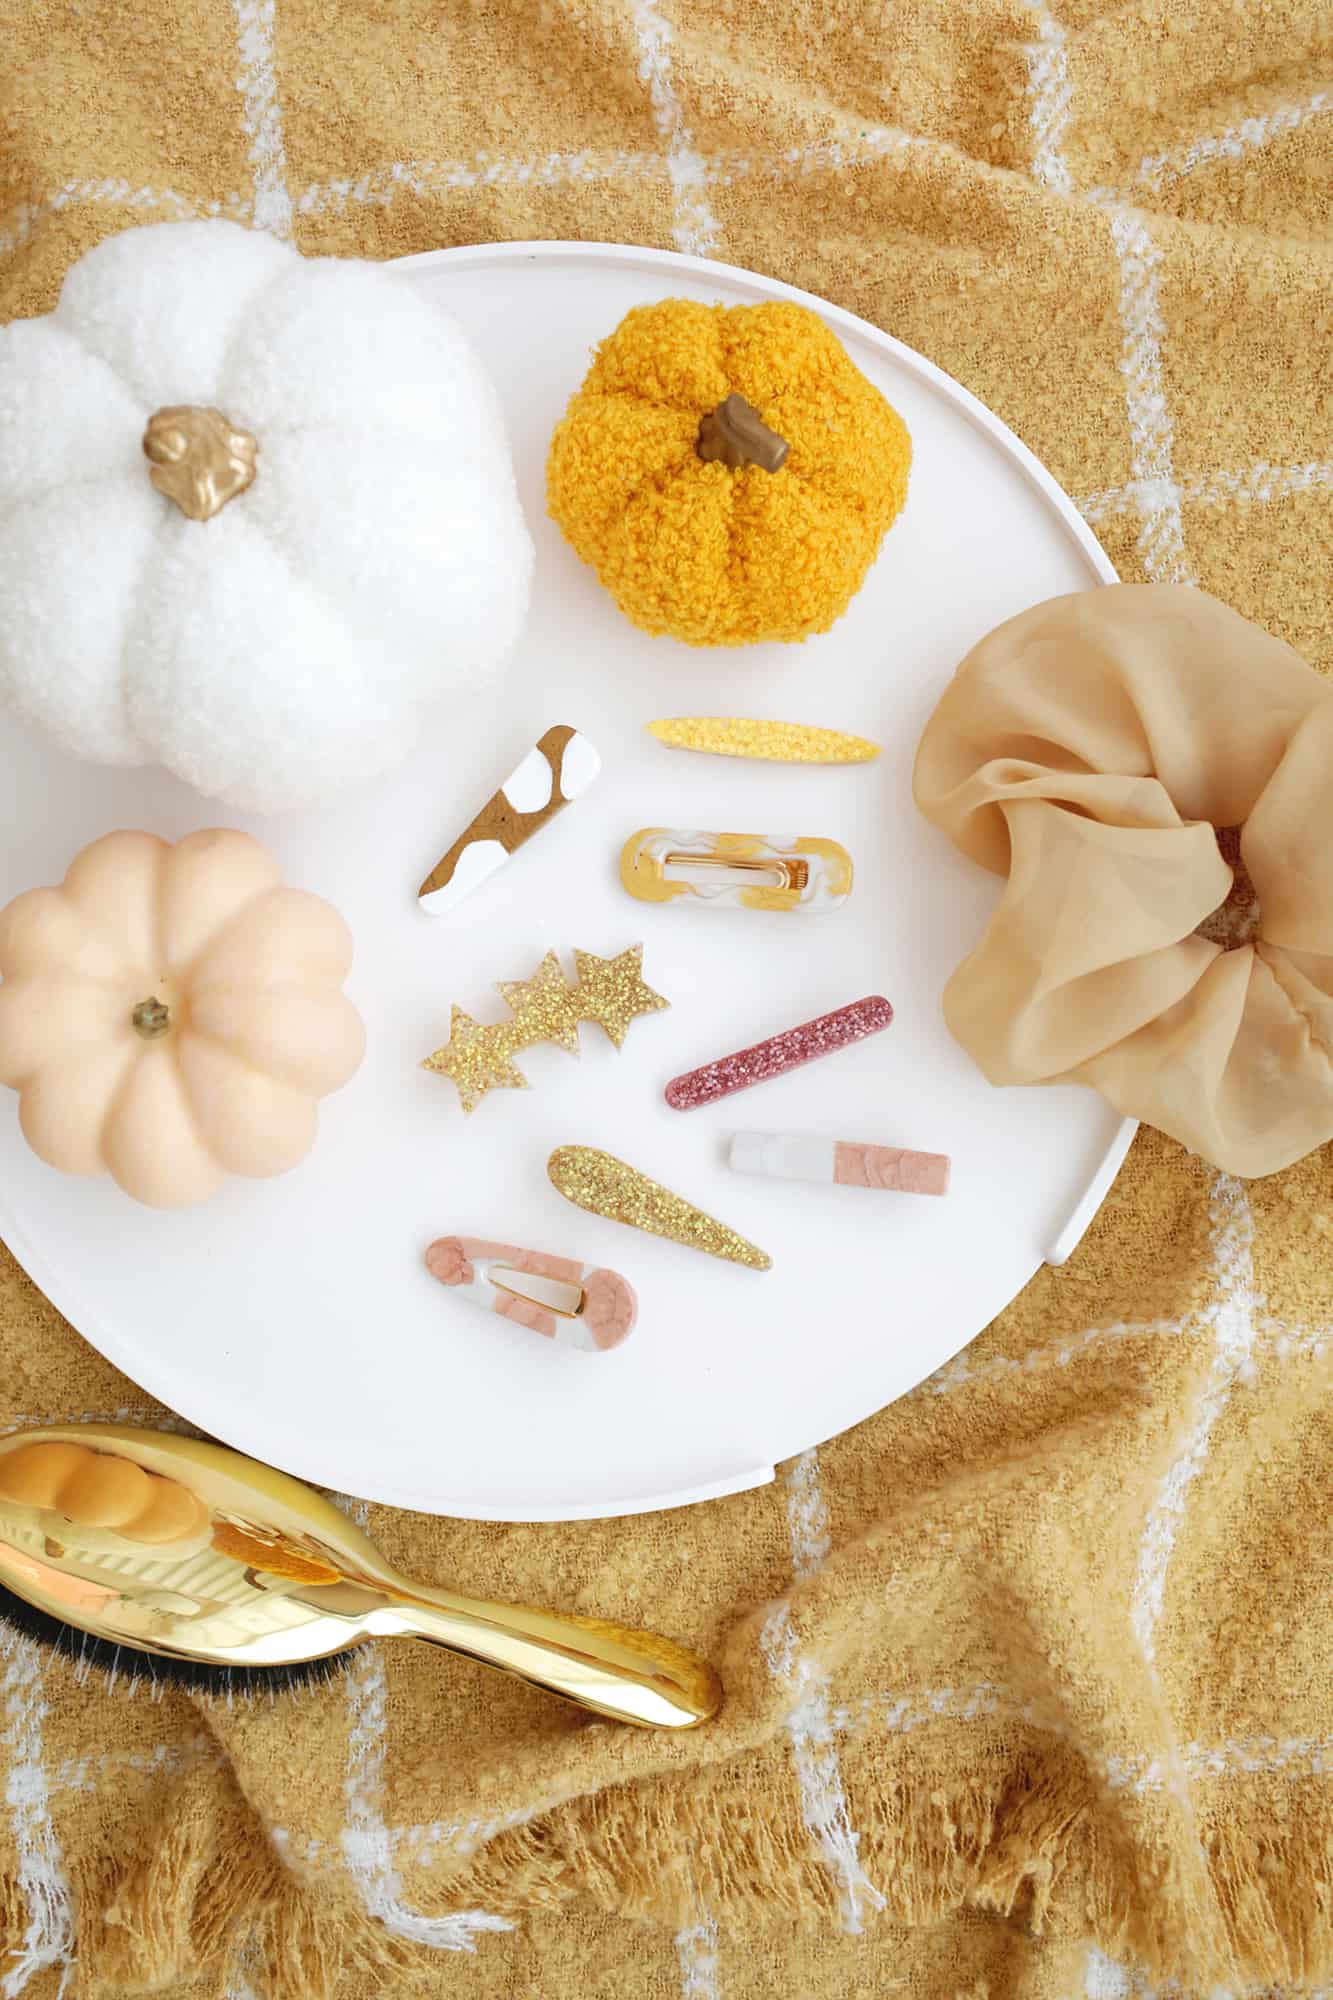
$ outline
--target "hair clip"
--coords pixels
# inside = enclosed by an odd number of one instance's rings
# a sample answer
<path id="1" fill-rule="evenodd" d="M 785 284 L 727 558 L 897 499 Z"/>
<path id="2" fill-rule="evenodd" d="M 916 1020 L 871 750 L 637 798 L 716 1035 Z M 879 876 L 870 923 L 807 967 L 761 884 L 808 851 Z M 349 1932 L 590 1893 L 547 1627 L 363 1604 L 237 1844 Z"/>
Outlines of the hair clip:
<path id="1" fill-rule="evenodd" d="M 665 1087 L 665 1101 L 674 1109 L 691 1110 L 768 1080 L 887 1028 L 894 1018 L 891 1004 L 881 996 L 869 996 L 766 1040 L 674 1078 Z"/>
<path id="2" fill-rule="evenodd" d="M 552 1184 L 569 1201 L 593 1213 L 723 1259 L 759 1270 L 771 1269 L 771 1258 L 736 1232 L 609 1153 L 584 1146 L 564 1146 L 550 1154 L 547 1171 Z"/>
<path id="3" fill-rule="evenodd" d="M 470 1113 L 490 1088 L 527 1088 L 527 1079 L 511 1060 L 516 1052 L 547 1041 L 575 1055 L 579 1054 L 579 1024 L 586 1020 L 601 1026 L 617 1049 L 622 1046 L 631 1023 L 640 1016 L 667 1008 L 670 1003 L 646 984 L 642 976 L 642 945 L 636 945 L 610 959 L 575 950 L 576 976 L 572 984 L 567 983 L 556 954 L 549 951 L 530 980 L 500 983 L 499 990 L 510 1009 L 510 1019 L 492 1024 L 479 1023 L 457 1006 L 452 1009 L 450 1039 L 423 1061 L 423 1067 L 449 1077 L 456 1085 L 465 1113 Z"/>
<path id="4" fill-rule="evenodd" d="M 484 1311 L 512 1321 L 562 1345 L 589 1352 L 609 1350 L 627 1339 L 637 1316 L 637 1297 L 627 1280 L 614 1271 L 591 1267 L 569 1259 L 476 1238 L 449 1236 L 434 1241 L 425 1253 L 426 1267 L 435 1278 Z"/>
<path id="5" fill-rule="evenodd" d="M 748 1175 L 935 1196 L 947 1194 L 952 1165 L 949 1156 L 892 1147 L 785 1134 L 738 1133 L 732 1138 L 728 1161 L 733 1171 Z"/>
<path id="6" fill-rule="evenodd" d="M 600 756 L 587 738 L 565 724 L 548 729 L 423 881 L 417 894 L 422 909 L 433 915 L 445 914 L 500 868 L 529 839 L 590 787 L 601 768 Z"/>
<path id="7" fill-rule="evenodd" d="M 839 764 L 868 762 L 880 756 L 880 746 L 869 739 L 809 725 L 731 717 L 680 717 L 651 721 L 645 727 L 668 748 L 734 757 L 800 763 Z"/>
<path id="8" fill-rule="evenodd" d="M 643 828 L 630 836 L 621 853 L 621 881 L 628 892 L 641 901 L 663 903 L 687 896 L 713 906 L 778 911 L 827 911 L 840 907 L 850 893 L 854 868 L 848 851 L 835 841 L 821 838 L 780 839 L 757 835 L 679 831 L 661 828 Z"/>

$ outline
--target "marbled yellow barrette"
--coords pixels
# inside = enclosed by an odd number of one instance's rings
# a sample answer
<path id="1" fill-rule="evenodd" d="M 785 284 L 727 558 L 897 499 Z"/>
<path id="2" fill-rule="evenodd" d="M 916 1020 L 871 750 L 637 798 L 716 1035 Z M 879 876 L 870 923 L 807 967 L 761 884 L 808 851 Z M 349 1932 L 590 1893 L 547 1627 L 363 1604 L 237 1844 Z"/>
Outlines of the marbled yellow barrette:
<path id="1" fill-rule="evenodd" d="M 867 739 L 809 725 L 731 717 L 680 717 L 651 721 L 647 730 L 668 747 L 728 756 L 777 761 L 836 764 L 869 762 L 880 754 L 880 746 Z"/>

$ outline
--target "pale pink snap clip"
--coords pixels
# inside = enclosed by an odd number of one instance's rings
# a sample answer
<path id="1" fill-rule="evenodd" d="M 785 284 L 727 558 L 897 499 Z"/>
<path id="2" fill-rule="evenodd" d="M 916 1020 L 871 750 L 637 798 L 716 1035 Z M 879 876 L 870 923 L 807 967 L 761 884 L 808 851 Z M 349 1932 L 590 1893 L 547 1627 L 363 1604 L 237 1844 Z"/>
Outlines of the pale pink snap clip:
<path id="1" fill-rule="evenodd" d="M 618 1346 L 631 1333 L 637 1314 L 637 1298 L 628 1281 L 615 1271 L 587 1266 L 574 1260 L 481 1239 L 447 1236 L 434 1241 L 424 1255 L 426 1266 L 433 1276 L 484 1311 L 510 1320 L 560 1344 L 593 1353 Z"/>

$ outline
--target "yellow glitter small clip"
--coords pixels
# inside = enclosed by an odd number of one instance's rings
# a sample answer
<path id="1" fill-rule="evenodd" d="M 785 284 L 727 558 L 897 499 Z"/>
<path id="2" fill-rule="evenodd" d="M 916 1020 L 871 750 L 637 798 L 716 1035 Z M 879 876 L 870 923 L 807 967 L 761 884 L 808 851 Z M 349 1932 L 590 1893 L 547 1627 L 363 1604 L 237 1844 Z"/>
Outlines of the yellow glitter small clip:
<path id="1" fill-rule="evenodd" d="M 690 1248 L 757 1270 L 771 1269 L 771 1257 L 728 1227 L 609 1153 L 582 1145 L 556 1148 L 548 1160 L 548 1175 L 553 1185 L 566 1199 L 592 1213 L 676 1242 Z"/>
<path id="2" fill-rule="evenodd" d="M 731 717 L 679 717 L 652 721 L 646 725 L 649 732 L 669 748 L 726 756 L 798 763 L 849 764 L 869 762 L 880 755 L 881 746 L 866 738 L 804 724 Z"/>
<path id="3" fill-rule="evenodd" d="M 510 1020 L 481 1025 L 456 1006 L 452 1010 L 450 1040 L 424 1060 L 423 1067 L 451 1078 L 468 1115 L 491 1088 L 527 1088 L 527 1080 L 510 1059 L 517 1051 L 548 1041 L 572 1054 L 579 1054 L 579 1024 L 587 1020 L 601 1026 L 617 1049 L 622 1046 L 631 1023 L 638 1017 L 667 1008 L 671 1003 L 644 983 L 642 972 L 643 945 L 636 945 L 608 960 L 576 950 L 576 980 L 568 985 L 555 952 L 549 952 L 529 981 L 502 982 L 498 989 L 510 1008 Z"/>
<path id="4" fill-rule="evenodd" d="M 847 849 L 831 839 L 803 837 L 793 841 L 758 835 L 644 828 L 631 835 L 621 852 L 621 882 L 629 894 L 644 902 L 665 903 L 684 896 L 714 907 L 814 913 L 840 908 L 852 890 L 853 864 Z"/>

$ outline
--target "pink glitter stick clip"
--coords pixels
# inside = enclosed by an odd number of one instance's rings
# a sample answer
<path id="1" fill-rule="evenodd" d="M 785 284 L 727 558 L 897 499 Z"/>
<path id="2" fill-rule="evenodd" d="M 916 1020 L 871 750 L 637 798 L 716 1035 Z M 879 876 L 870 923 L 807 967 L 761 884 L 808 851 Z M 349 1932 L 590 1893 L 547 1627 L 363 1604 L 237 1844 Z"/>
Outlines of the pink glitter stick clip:
<path id="1" fill-rule="evenodd" d="M 683 1110 L 698 1108 L 779 1075 L 889 1027 L 894 1011 L 884 996 L 870 996 L 673 1079 L 665 1086 L 665 1100 L 672 1108 Z"/>

